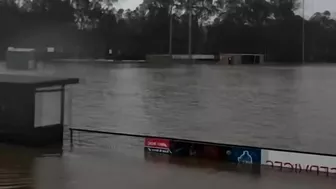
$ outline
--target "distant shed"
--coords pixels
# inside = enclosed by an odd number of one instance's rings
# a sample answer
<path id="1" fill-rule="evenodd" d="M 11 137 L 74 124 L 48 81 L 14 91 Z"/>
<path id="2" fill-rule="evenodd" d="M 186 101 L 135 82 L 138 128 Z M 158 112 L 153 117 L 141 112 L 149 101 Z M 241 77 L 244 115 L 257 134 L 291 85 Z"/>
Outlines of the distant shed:
<path id="1" fill-rule="evenodd" d="M 220 58 L 219 63 L 222 64 L 236 65 L 243 64 L 263 64 L 264 62 L 264 55 L 262 54 L 220 54 Z"/>
<path id="2" fill-rule="evenodd" d="M 21 48 L 17 48 L 9 47 L 6 54 L 6 67 L 9 69 L 26 70 L 31 69 L 35 69 L 37 66 L 36 55 L 36 51 L 35 49 Z"/>

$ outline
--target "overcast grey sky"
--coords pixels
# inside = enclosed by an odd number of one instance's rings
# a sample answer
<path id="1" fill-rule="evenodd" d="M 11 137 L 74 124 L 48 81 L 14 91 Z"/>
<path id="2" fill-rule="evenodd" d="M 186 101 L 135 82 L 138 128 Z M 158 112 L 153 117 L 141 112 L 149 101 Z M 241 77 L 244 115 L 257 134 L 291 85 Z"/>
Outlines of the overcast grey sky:
<path id="1" fill-rule="evenodd" d="M 305 13 L 306 17 L 309 17 L 316 12 L 322 12 L 326 10 L 328 10 L 334 14 L 335 16 L 336 14 L 336 0 L 305 0 Z M 127 9 L 127 8 L 134 9 L 144 0 L 119 0 L 119 2 L 117 5 L 118 8 L 122 8 Z M 302 10 L 298 12 L 300 12 L 300 14 L 302 14 Z"/>

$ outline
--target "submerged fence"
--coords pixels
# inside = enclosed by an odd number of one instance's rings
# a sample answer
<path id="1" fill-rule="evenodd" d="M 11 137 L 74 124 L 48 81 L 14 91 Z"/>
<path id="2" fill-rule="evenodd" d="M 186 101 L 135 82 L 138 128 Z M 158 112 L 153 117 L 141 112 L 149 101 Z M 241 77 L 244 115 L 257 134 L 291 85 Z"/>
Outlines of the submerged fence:
<path id="1" fill-rule="evenodd" d="M 123 133 L 85 129 L 80 129 L 70 128 L 70 137 L 71 145 L 74 145 L 74 131 L 81 132 L 107 135 L 122 136 L 132 140 L 137 139 L 144 139 L 145 143 L 141 144 L 137 141 L 135 145 L 125 145 L 124 140 L 117 140 L 112 142 L 118 145 L 122 145 L 123 152 L 128 149 L 129 154 L 141 154 L 134 152 L 142 150 L 152 153 L 145 153 L 145 158 L 150 160 L 152 155 L 156 162 L 155 154 L 170 154 L 170 156 L 165 156 L 164 161 L 171 162 L 178 160 L 177 162 L 188 162 L 188 159 L 201 159 L 214 160 L 217 162 L 223 162 L 234 164 L 240 167 L 240 165 L 252 165 L 250 170 L 260 172 L 260 168 L 264 166 L 272 169 L 276 167 L 282 170 L 284 169 L 297 172 L 299 173 L 303 171 L 307 173 L 314 173 L 318 175 L 323 173 L 324 176 L 336 175 L 336 154 L 327 154 L 290 150 L 258 147 L 228 144 L 182 139 L 167 137 L 154 136 L 139 134 Z M 175 157 L 183 159 L 187 161 L 180 161 L 180 159 L 174 159 Z"/>
<path id="2" fill-rule="evenodd" d="M 173 137 L 157 136 L 141 134 L 127 133 L 118 132 L 106 131 L 89 129 L 77 128 L 69 128 L 70 132 L 70 144 L 73 145 L 74 143 L 74 132 L 80 132 L 97 134 L 110 135 L 119 136 L 123 136 L 141 139 L 150 138 L 157 138 L 164 139 L 181 142 L 188 143 L 205 145 L 222 146 L 227 146 L 227 144 L 220 143 L 214 142 L 199 141 L 186 139 L 177 138 Z M 230 146 L 237 147 L 252 148 L 259 149 L 261 148 L 249 146 L 233 145 L 230 144 Z"/>
<path id="3" fill-rule="evenodd" d="M 197 140 L 184 139 L 172 137 L 161 136 L 157 136 L 141 134 L 127 133 L 108 131 L 97 130 L 80 128 L 69 128 L 70 132 L 70 144 L 73 145 L 74 143 L 74 132 L 79 132 L 95 134 L 101 134 L 109 136 L 119 136 L 130 137 L 134 139 L 139 139 L 143 141 L 147 138 L 157 138 L 164 139 L 172 141 L 179 142 L 194 144 L 206 145 L 224 147 L 230 146 L 232 148 L 243 148 L 258 150 L 262 149 L 265 150 L 269 150 L 282 152 L 295 153 L 314 155 L 336 157 L 336 156 L 335 154 L 321 153 L 312 152 L 296 150 L 291 150 L 275 148 L 265 147 L 252 146 L 244 145 L 228 144 L 216 142 L 200 141 L 202 140 L 196 141 Z M 141 145 L 142 149 L 144 147 L 144 143 L 142 143 Z"/>

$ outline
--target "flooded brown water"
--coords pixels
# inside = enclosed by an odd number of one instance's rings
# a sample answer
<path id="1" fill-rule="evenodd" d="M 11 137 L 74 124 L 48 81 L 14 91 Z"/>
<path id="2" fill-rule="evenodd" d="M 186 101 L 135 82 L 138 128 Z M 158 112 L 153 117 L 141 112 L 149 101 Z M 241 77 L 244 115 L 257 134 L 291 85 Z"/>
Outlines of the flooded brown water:
<path id="1" fill-rule="evenodd" d="M 189 66 L 185 65 L 165 67 L 156 66 L 123 64 L 115 65 L 99 63 L 59 63 L 46 63 L 33 74 L 79 77 L 84 81 L 73 89 L 73 126 L 116 131 L 187 138 L 237 144 L 252 145 L 321 152 L 336 153 L 334 146 L 336 130 L 334 126 L 336 122 L 335 110 L 336 82 L 336 66 L 328 65 L 318 66 L 266 67 L 257 66 L 251 67 L 245 66 L 233 67 L 209 65 L 201 65 Z M 252 174 L 225 167 L 220 170 L 202 166 L 179 164 L 153 159 L 149 160 L 144 157 L 142 142 L 103 136 L 88 136 L 81 134 L 77 138 L 77 145 L 71 149 L 66 139 L 64 149 L 48 152 L 5 146 L 0 146 L 0 188 L 20 187 L 25 188 L 102 188 L 112 187 L 125 188 L 202 188 L 206 187 L 219 188 L 227 187 L 260 189 L 265 188 L 334 188 L 335 179 L 321 176 L 289 173 L 263 169 L 260 174 Z M 2 65 L 1 72 L 8 72 Z M 69 133 L 65 133 L 67 139 Z"/>
<path id="2" fill-rule="evenodd" d="M 17 188 L 52 189 L 77 189 L 108 188 L 112 187 L 121 188 L 137 188 L 141 189 L 170 188 L 193 188 L 200 189 L 208 187 L 214 188 L 233 187 L 238 189 L 242 189 L 247 187 L 255 189 L 267 189 L 271 187 L 277 189 L 313 189 L 317 188 L 330 189 L 334 188 L 335 178 L 327 178 L 322 176 L 287 173 L 278 171 L 263 169 L 260 174 L 252 173 L 243 170 L 239 170 L 225 166 L 219 169 L 182 162 L 178 163 L 169 163 L 163 159 L 153 158 L 147 161 L 140 153 L 132 154 L 119 152 L 109 151 L 102 149 L 83 147 L 77 147 L 72 150 L 66 151 L 59 155 L 48 155 L 42 156 L 41 152 L 36 152 L 32 150 L 20 149 L 16 149 L 16 152 L 6 152 L 7 156 L 11 153 L 12 159 L 5 159 L 1 154 L 1 162 L 7 162 L 1 165 L 0 184 L 0 188 Z M 3 153 L 3 146 L 0 151 Z"/>

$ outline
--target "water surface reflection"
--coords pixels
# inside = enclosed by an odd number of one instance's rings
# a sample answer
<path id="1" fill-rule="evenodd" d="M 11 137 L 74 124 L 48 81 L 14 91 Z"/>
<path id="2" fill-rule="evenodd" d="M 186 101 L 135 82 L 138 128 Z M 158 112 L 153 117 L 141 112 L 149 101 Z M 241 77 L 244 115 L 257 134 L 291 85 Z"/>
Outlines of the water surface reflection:
<path id="1" fill-rule="evenodd" d="M 231 143 L 313 151 L 318 152 L 336 153 L 334 146 L 336 131 L 335 127 L 336 119 L 334 115 L 336 104 L 335 98 L 336 94 L 336 66 L 300 66 L 284 67 L 256 66 L 252 67 L 244 66 L 232 67 L 211 65 L 167 65 L 163 66 L 141 65 L 116 65 L 96 63 L 58 63 L 47 63 L 36 72 L 31 74 L 49 75 L 81 78 L 83 82 L 74 88 L 73 126 L 125 132 L 171 136 L 227 143 Z M 205 167 L 185 166 L 169 163 L 154 163 L 143 158 L 142 142 L 98 137 L 93 137 L 91 142 L 82 141 L 81 145 L 71 151 L 68 149 L 60 155 L 42 155 L 45 153 L 34 150 L 1 147 L 0 170 L 1 188 L 10 184 L 35 188 L 72 188 L 105 188 L 113 186 L 120 188 L 203 188 L 207 187 L 218 188 L 226 187 L 263 189 L 276 188 L 308 189 L 313 188 L 334 188 L 334 179 L 298 174 L 289 174 L 273 171 L 261 171 L 261 176 L 242 174 L 228 170 L 220 171 Z M 0 66 L 0 72 L 9 71 Z"/>

